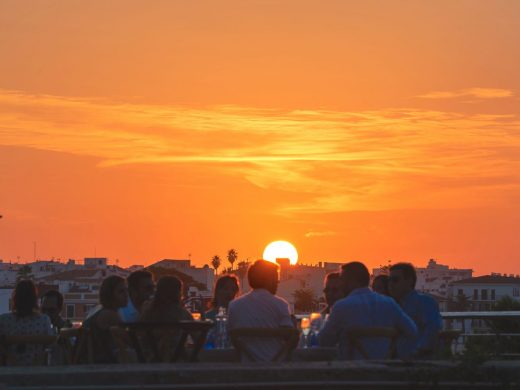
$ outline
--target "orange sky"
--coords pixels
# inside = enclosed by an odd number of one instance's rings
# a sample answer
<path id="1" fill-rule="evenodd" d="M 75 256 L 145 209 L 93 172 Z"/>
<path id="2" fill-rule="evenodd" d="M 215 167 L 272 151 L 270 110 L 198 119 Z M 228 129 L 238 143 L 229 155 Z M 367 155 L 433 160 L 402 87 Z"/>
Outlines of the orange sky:
<path id="1" fill-rule="evenodd" d="M 242 259 L 258 258 L 268 242 L 283 238 L 296 245 L 302 262 L 361 260 L 374 267 L 389 260 L 407 260 L 423 266 L 431 256 L 456 267 L 473 267 L 478 274 L 494 271 L 519 274 L 517 257 L 520 250 L 520 72 L 520 3 L 516 1 L 437 1 L 433 2 L 329 1 L 87 1 L 0 1 L 0 214 L 0 259 L 32 261 L 34 241 L 40 258 L 79 258 L 96 255 L 120 260 L 120 265 L 147 264 L 162 258 L 186 258 L 190 252 L 194 262 L 201 265 L 234 246 Z"/>

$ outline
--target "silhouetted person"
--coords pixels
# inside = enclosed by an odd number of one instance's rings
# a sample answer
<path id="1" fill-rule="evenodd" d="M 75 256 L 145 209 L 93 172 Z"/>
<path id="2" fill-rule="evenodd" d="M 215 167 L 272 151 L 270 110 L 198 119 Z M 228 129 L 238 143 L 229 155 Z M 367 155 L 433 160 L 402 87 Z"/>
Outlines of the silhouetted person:
<path id="1" fill-rule="evenodd" d="M 30 280 L 20 280 L 13 291 L 12 298 L 13 305 L 11 313 L 7 313 L 0 315 L 0 335 L 6 336 L 25 335 L 52 335 L 54 334 L 49 317 L 38 312 L 38 299 L 36 285 Z M 39 355 L 40 357 L 43 352 L 43 347 L 35 345 L 25 345 L 21 346 L 12 346 L 10 352 L 15 358 L 16 362 L 7 362 L 7 364 L 27 365 L 31 365 Z"/>
<path id="2" fill-rule="evenodd" d="M 127 278 L 128 290 L 129 298 L 128 303 L 125 307 L 120 309 L 119 313 L 123 321 L 129 323 L 138 321 L 141 314 L 143 304 L 147 301 L 151 299 L 154 293 L 155 287 L 152 273 L 144 270 L 139 270 L 131 273 Z"/>
<path id="3" fill-rule="evenodd" d="M 204 318 L 214 321 L 216 316 L 218 312 L 218 308 L 222 307 L 227 310 L 230 302 L 235 299 L 239 292 L 239 283 L 237 277 L 233 275 L 224 275 L 219 278 L 215 284 L 214 295 L 213 297 L 211 310 L 210 310 L 204 314 Z"/>
<path id="4" fill-rule="evenodd" d="M 166 276 L 159 279 L 156 292 L 152 301 L 143 308 L 143 312 L 140 318 L 142 321 L 159 322 L 172 322 L 184 320 L 192 320 L 193 318 L 191 314 L 182 304 L 182 284 L 181 280 L 174 276 Z"/>
<path id="5" fill-rule="evenodd" d="M 389 289 L 389 277 L 388 275 L 380 274 L 373 279 L 372 284 L 372 290 L 377 293 L 382 294 L 380 295 L 390 296 Z"/>
<path id="6" fill-rule="evenodd" d="M 324 281 L 324 290 L 323 290 L 327 307 L 322 311 L 322 315 L 330 314 L 330 311 L 333 305 L 339 300 L 345 297 L 342 280 L 339 272 L 332 272 L 327 274 Z"/>
<path id="7" fill-rule="evenodd" d="M 110 327 L 120 325 L 121 319 L 118 310 L 128 304 L 128 294 L 125 279 L 119 276 L 112 275 L 104 279 L 99 290 L 99 297 L 101 309 L 88 318 L 83 323 L 83 327 L 89 329 L 93 343 L 94 363 L 113 363 L 117 361 L 114 354 L 114 345 L 112 336 L 110 332 Z"/>
<path id="8" fill-rule="evenodd" d="M 274 263 L 264 260 L 258 260 L 249 266 L 247 277 L 252 290 L 229 303 L 229 328 L 267 328 L 294 327 L 293 322 L 290 315 L 288 303 L 283 299 L 275 295 L 278 287 L 278 265 Z M 275 356 L 281 345 L 279 340 L 270 339 L 262 340 L 251 339 L 247 344 L 248 350 L 254 358 L 255 361 L 269 361 Z"/>
<path id="9" fill-rule="evenodd" d="M 397 329 L 402 337 L 415 338 L 417 334 L 417 329 L 414 323 L 403 311 L 393 299 L 373 292 L 368 288 L 370 279 L 369 272 L 365 265 L 359 262 L 352 262 L 341 266 L 341 276 L 347 296 L 335 303 L 330 314 L 329 318 L 319 335 L 320 345 L 328 347 L 339 344 L 339 352 L 340 358 L 344 359 L 348 357 L 348 352 L 351 347 L 348 343 L 345 334 L 348 329 L 362 327 L 391 327 Z M 382 359 L 386 357 L 389 346 L 389 339 L 367 339 L 361 341 L 367 353 L 371 359 Z M 353 356 L 358 360 L 362 356 L 358 354 Z"/>
<path id="10" fill-rule="evenodd" d="M 40 308 L 41 312 L 49 317 L 53 326 L 59 330 L 63 328 L 68 328 L 72 327 L 71 321 L 67 319 L 63 319 L 60 314 L 62 310 L 63 306 L 63 295 L 59 291 L 55 290 L 48 290 L 41 298 L 41 304 Z"/>
<path id="11" fill-rule="evenodd" d="M 400 305 L 403 309 L 414 321 L 417 326 L 419 333 L 417 338 L 413 340 L 401 340 L 398 344 L 398 353 L 404 357 L 418 357 L 431 355 L 436 346 L 438 333 L 442 328 L 442 320 L 437 302 L 429 296 L 420 293 L 415 290 L 416 280 L 416 272 L 414 266 L 409 263 L 398 263 L 390 267 L 389 288 L 390 294 Z"/>

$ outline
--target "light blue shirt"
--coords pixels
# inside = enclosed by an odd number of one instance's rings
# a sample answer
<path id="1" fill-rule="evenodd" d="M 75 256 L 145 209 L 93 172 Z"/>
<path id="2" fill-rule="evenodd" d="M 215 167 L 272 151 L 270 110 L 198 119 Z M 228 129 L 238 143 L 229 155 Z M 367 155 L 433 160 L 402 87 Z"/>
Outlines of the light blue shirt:
<path id="1" fill-rule="evenodd" d="M 128 323 L 134 323 L 138 321 L 139 319 L 140 314 L 138 310 L 136 309 L 131 300 L 129 298 L 127 306 L 119 309 L 118 312 L 123 322 Z"/>
<path id="2" fill-rule="evenodd" d="M 411 357 L 418 352 L 432 352 L 436 346 L 438 333 L 442 328 L 442 320 L 437 302 L 429 296 L 413 290 L 401 300 L 400 304 L 405 313 L 415 322 L 419 332 L 418 337 L 414 340 L 398 340 L 397 350 L 399 355 L 406 358 Z"/>
<path id="3" fill-rule="evenodd" d="M 339 356 L 343 359 L 347 359 L 350 346 L 345 333 L 348 329 L 360 327 L 387 327 L 396 328 L 403 337 L 415 339 L 417 335 L 417 328 L 411 318 L 407 316 L 401 308 L 393 299 L 373 292 L 368 288 L 360 288 L 353 290 L 347 297 L 336 302 L 332 308 L 329 318 L 319 336 L 321 346 L 331 347 L 339 344 Z M 371 359 L 383 359 L 387 357 L 390 341 L 386 338 L 368 338 L 361 341 L 363 347 Z M 362 359 L 361 355 L 357 350 L 353 358 Z"/>

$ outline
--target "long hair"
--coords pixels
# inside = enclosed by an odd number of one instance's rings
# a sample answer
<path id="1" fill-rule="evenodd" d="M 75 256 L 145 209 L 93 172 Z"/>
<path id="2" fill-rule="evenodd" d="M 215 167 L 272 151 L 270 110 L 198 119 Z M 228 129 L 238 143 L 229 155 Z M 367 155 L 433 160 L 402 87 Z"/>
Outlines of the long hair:
<path id="1" fill-rule="evenodd" d="M 17 284 L 13 292 L 12 298 L 13 302 L 13 311 L 17 317 L 25 317 L 31 315 L 38 307 L 38 298 L 37 289 L 34 283 L 30 280 L 20 280 Z"/>
<path id="2" fill-rule="evenodd" d="M 156 291 L 151 307 L 154 311 L 169 305 L 174 304 L 181 304 L 183 286 L 182 281 L 178 278 L 174 276 L 164 276 L 158 280 Z"/>
<path id="3" fill-rule="evenodd" d="M 217 279 L 214 289 L 214 294 L 212 300 L 211 305 L 213 308 L 217 308 L 217 297 L 220 290 L 224 288 L 224 287 L 227 283 L 231 283 L 235 285 L 238 294 L 239 289 L 239 285 L 238 278 L 234 275 L 224 275 Z"/>
<path id="4" fill-rule="evenodd" d="M 125 279 L 121 277 L 116 275 L 112 275 L 104 279 L 101 285 L 99 292 L 99 297 L 100 303 L 103 308 L 112 309 L 116 309 L 114 302 L 114 293 L 117 286 L 121 283 L 125 283 Z"/>

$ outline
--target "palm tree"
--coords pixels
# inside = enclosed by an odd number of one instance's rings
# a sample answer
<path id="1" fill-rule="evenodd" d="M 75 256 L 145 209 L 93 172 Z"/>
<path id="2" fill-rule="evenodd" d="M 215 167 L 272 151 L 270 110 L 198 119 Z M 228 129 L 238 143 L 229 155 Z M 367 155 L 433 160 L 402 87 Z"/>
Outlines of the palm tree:
<path id="1" fill-rule="evenodd" d="M 231 268 L 233 268 L 233 265 L 236 260 L 237 260 L 238 256 L 238 254 L 236 250 L 235 249 L 231 249 L 228 251 L 227 258 L 231 265 Z"/>
<path id="2" fill-rule="evenodd" d="M 216 255 L 212 258 L 211 262 L 212 266 L 215 270 L 215 273 L 218 273 L 218 268 L 219 268 L 221 264 L 221 260 L 219 256 L 217 255 Z"/>
<path id="3" fill-rule="evenodd" d="M 32 268 L 28 265 L 24 265 L 18 270 L 16 280 L 17 282 L 21 280 L 29 279 L 33 279 L 34 277 L 34 275 L 32 273 Z"/>

